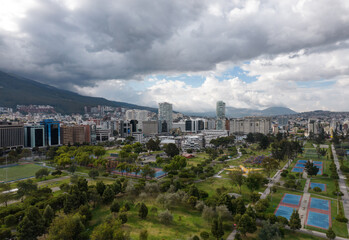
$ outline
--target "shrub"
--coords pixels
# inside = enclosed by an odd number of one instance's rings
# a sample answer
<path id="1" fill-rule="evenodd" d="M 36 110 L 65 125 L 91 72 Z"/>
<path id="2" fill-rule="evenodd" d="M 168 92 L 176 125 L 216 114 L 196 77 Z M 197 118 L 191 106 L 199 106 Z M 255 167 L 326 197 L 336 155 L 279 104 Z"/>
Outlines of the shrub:
<path id="1" fill-rule="evenodd" d="M 173 215 L 167 210 L 164 211 L 158 214 L 160 215 L 158 215 L 160 222 L 161 222 L 166 225 L 168 225 L 172 223 L 173 221 Z"/>
<path id="2" fill-rule="evenodd" d="M 288 179 L 295 179 L 296 177 L 295 176 L 290 174 L 288 177 L 290 178 Z"/>
<path id="3" fill-rule="evenodd" d="M 61 175 L 62 173 L 62 171 L 58 169 L 58 170 L 53 171 L 53 172 L 50 174 L 54 176 L 57 175 Z"/>
<path id="4" fill-rule="evenodd" d="M 35 174 L 35 176 L 38 180 L 38 178 L 43 178 L 41 177 L 48 176 L 49 174 L 49 170 L 46 168 L 41 168 L 43 169 L 39 169 Z"/>
<path id="5" fill-rule="evenodd" d="M 90 170 L 88 174 L 90 176 L 88 177 L 95 178 L 99 176 L 99 174 L 98 170 L 94 169 L 93 169 L 91 170 Z"/>
<path id="6" fill-rule="evenodd" d="M 333 195 L 343 196 L 344 194 L 340 191 L 333 191 L 333 193 L 332 191 Z"/>
<path id="7" fill-rule="evenodd" d="M 336 220 L 340 222 L 348 223 L 348 219 L 344 216 L 341 214 L 339 215 L 337 215 Z"/>
<path id="8" fill-rule="evenodd" d="M 15 216 L 11 214 L 12 215 L 9 215 L 4 218 L 4 222 L 7 227 L 9 227 L 15 225 L 17 222 L 17 220 Z"/>
<path id="9" fill-rule="evenodd" d="M 210 236 L 208 232 L 204 231 L 200 233 L 200 237 L 205 240 L 209 239 Z"/>
<path id="10" fill-rule="evenodd" d="M 121 213 L 118 215 L 118 219 L 121 220 L 122 225 L 123 224 L 127 222 L 128 221 L 127 214 L 125 213 Z"/>
<path id="11" fill-rule="evenodd" d="M 287 177 L 287 173 L 283 172 L 279 175 L 281 175 L 281 177 Z"/>
<path id="12" fill-rule="evenodd" d="M 322 192 L 321 188 L 317 187 L 315 187 L 312 189 L 316 192 Z"/>

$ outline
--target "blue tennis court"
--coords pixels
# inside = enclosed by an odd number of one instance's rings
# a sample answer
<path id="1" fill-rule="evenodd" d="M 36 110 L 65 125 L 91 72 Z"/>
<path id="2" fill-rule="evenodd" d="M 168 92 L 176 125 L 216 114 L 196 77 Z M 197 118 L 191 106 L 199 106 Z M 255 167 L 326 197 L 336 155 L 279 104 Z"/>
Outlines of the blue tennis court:
<path id="1" fill-rule="evenodd" d="M 290 218 L 293 212 L 294 208 L 289 207 L 281 205 L 280 204 L 275 214 L 275 216 L 281 216 L 286 218 L 286 219 L 290 220 Z"/>
<path id="2" fill-rule="evenodd" d="M 325 200 L 316 198 L 311 198 L 310 207 L 311 208 L 323 210 L 328 211 L 329 209 L 329 200 Z"/>
<path id="3" fill-rule="evenodd" d="M 300 195 L 288 194 L 286 193 L 281 201 L 281 203 L 296 205 L 298 206 L 300 202 L 301 198 L 301 196 Z"/>
<path id="4" fill-rule="evenodd" d="M 298 160 L 297 163 L 305 163 L 303 164 L 307 163 L 307 160 Z"/>
<path id="5" fill-rule="evenodd" d="M 298 163 L 294 166 L 297 167 L 304 168 L 305 166 L 306 165 L 302 163 Z"/>
<path id="6" fill-rule="evenodd" d="M 321 161 L 313 161 L 313 165 L 314 164 L 322 165 L 324 163 Z"/>
<path id="7" fill-rule="evenodd" d="M 303 172 L 304 170 L 304 168 L 302 168 L 294 167 L 292 170 L 292 172 Z"/>
<path id="8" fill-rule="evenodd" d="M 321 213 L 310 211 L 308 213 L 307 225 L 308 225 L 321 228 L 324 229 L 328 229 L 329 227 L 329 215 Z"/>
<path id="9" fill-rule="evenodd" d="M 326 191 L 326 184 L 318 183 L 311 183 L 310 186 L 311 189 L 315 189 L 313 188 L 318 187 L 323 191 Z"/>
<path id="10" fill-rule="evenodd" d="M 322 175 L 322 169 L 319 169 L 318 173 L 316 174 L 318 175 Z"/>

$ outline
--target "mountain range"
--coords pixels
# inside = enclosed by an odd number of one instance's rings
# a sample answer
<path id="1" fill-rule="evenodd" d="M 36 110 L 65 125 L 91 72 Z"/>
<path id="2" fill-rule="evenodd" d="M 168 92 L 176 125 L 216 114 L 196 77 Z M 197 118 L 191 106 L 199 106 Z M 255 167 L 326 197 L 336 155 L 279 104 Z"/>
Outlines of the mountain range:
<path id="1" fill-rule="evenodd" d="M 73 92 L 56 88 L 52 86 L 44 84 L 28 79 L 0 71 L 0 107 L 10 107 L 15 109 L 17 105 L 50 105 L 54 107 L 57 112 L 69 114 L 74 113 L 84 113 L 84 106 L 94 106 L 103 105 L 115 107 L 122 107 L 126 108 L 146 110 L 154 112 L 157 112 L 157 109 L 143 106 L 140 106 L 123 102 L 110 101 L 104 98 L 96 97 L 83 96 Z"/>
<path id="2" fill-rule="evenodd" d="M 74 113 L 84 113 L 84 106 L 94 106 L 103 105 L 115 107 L 122 107 L 132 109 L 148 110 L 156 113 L 158 109 L 149 107 L 136 105 L 123 102 L 110 101 L 104 98 L 96 97 L 83 96 L 74 92 L 60 89 L 52 86 L 40 83 L 36 81 L 0 71 L 0 107 L 10 107 L 15 109 L 17 105 L 50 105 L 54 107 L 57 112 L 69 114 Z M 243 108 L 226 107 L 226 113 L 227 117 L 261 116 L 284 115 L 297 113 L 290 109 L 283 107 L 271 107 L 263 110 L 259 110 Z M 209 112 L 199 113 L 192 112 L 184 114 L 194 116 L 216 117 L 216 112 Z"/>

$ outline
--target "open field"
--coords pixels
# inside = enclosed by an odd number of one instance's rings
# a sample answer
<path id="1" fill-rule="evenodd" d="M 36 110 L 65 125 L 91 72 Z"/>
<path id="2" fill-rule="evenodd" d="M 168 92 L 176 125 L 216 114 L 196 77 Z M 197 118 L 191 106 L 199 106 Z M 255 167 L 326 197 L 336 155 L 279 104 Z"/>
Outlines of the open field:
<path id="1" fill-rule="evenodd" d="M 129 231 L 132 239 L 138 239 L 140 231 L 144 229 L 147 229 L 149 235 L 148 239 L 152 240 L 173 239 L 187 239 L 195 234 L 199 235 L 203 231 L 210 232 L 211 224 L 202 218 L 200 212 L 195 210 L 189 210 L 185 207 L 175 207 L 170 210 L 173 216 L 173 223 L 169 225 L 164 225 L 158 220 L 157 213 L 149 211 L 153 207 L 157 208 L 158 213 L 165 210 L 162 206 L 156 203 L 155 199 L 150 198 L 144 201 L 149 210 L 146 220 L 141 220 L 138 215 L 138 208 L 134 206 L 127 212 L 128 220 L 124 227 L 125 230 Z M 91 223 L 91 230 L 106 219 L 111 214 L 108 206 L 103 206 L 93 210 L 93 217 Z M 230 234 L 232 223 L 226 222 L 225 224 L 225 232 L 224 239 Z M 210 239 L 214 239 L 211 235 Z"/>
<path id="2" fill-rule="evenodd" d="M 39 165 L 33 164 L 23 164 L 25 165 L 20 165 L 4 168 L 0 168 L 0 181 L 10 181 L 17 180 L 21 179 L 35 176 L 35 173 L 40 169 L 44 167 Z M 7 174 L 7 179 L 6 177 Z"/>

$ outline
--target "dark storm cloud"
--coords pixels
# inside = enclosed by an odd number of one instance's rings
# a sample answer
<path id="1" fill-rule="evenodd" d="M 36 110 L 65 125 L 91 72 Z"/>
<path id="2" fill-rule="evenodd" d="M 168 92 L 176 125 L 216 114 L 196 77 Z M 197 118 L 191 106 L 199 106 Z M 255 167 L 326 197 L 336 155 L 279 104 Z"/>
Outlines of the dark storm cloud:
<path id="1" fill-rule="evenodd" d="M 228 62 L 240 62 L 263 55 L 267 56 L 295 51 L 306 48 L 312 51 L 318 47 L 329 48 L 337 42 L 346 40 L 349 36 L 348 5 L 343 1 L 309 1 L 304 3 L 293 1 L 242 1 L 209 1 L 197 0 L 175 1 L 162 0 L 154 1 L 126 0 L 113 1 L 99 0 L 82 1 L 83 4 L 74 10 L 70 10 L 58 1 L 41 0 L 36 7 L 27 12 L 27 17 L 19 21 L 20 33 L 0 32 L 0 69 L 13 72 L 56 85 L 67 87 L 70 83 L 82 86 L 91 84 L 95 81 L 109 79 L 137 79 L 147 74 L 210 70 L 215 68 L 217 63 Z"/>

